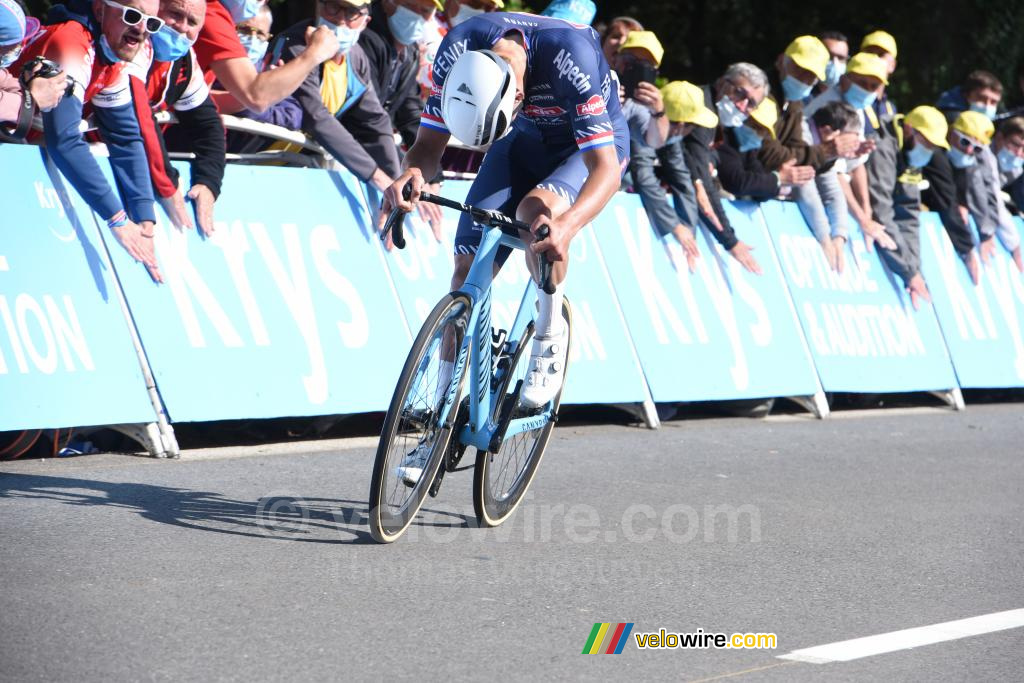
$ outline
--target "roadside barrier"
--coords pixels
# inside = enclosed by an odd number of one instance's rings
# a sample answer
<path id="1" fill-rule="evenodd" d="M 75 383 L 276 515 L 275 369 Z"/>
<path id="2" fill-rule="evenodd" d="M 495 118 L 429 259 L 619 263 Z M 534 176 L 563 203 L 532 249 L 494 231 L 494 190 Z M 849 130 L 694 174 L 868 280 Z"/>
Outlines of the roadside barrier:
<path id="1" fill-rule="evenodd" d="M 0 431 L 117 424 L 157 455 L 174 455 L 173 422 L 355 413 L 385 409 L 414 333 L 431 307 L 449 287 L 455 218 L 447 215 L 440 243 L 417 216 L 409 216 L 409 248 L 387 253 L 377 237 L 372 211 L 380 197 L 345 171 L 229 165 L 211 238 L 158 223 L 155 244 L 166 284 L 155 285 L 67 185 L 39 148 L 3 146 L 0 177 L 5 215 L 0 250 Z M 657 240 L 635 195 L 620 194 L 573 244 L 568 294 L 575 308 L 573 360 L 565 403 L 632 404 L 651 426 L 658 422 L 654 402 L 792 397 L 820 416 L 828 414 L 824 391 L 881 392 L 934 391 L 961 408 L 960 387 L 1024 387 L 1024 282 L 1007 254 L 1000 253 L 974 288 L 938 220 L 927 213 L 922 226 L 922 267 L 936 303 L 914 311 L 900 285 L 854 233 L 848 247 L 844 276 L 831 275 L 797 208 L 792 204 L 736 202 L 726 207 L 740 239 L 753 247 L 764 274 L 747 273 L 704 229 L 699 236 L 702 257 L 691 274 L 678 245 Z M 513 257 L 496 281 L 493 307 L 496 324 L 507 323 L 527 285 L 522 259 Z M 446 182 L 444 195 L 461 199 L 469 183 Z"/>

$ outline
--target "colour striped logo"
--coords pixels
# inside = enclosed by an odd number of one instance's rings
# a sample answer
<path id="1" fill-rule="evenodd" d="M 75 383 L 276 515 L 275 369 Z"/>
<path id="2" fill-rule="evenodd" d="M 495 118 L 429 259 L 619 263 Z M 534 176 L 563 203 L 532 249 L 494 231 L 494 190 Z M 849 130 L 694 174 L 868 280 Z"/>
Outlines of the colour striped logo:
<path id="1" fill-rule="evenodd" d="M 633 623 L 595 623 L 581 654 L 620 654 L 628 639 L 634 625 Z"/>

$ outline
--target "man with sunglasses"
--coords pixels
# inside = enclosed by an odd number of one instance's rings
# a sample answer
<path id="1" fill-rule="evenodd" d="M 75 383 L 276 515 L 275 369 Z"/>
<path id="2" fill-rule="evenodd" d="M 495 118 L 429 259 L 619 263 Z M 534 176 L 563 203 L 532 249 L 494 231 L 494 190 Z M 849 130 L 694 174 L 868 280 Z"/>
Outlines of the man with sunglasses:
<path id="1" fill-rule="evenodd" d="M 41 57 L 58 62 L 70 82 L 68 93 L 55 108 L 41 115 L 47 150 L 62 173 L 94 211 L 104 220 L 114 235 L 133 258 L 145 264 L 155 281 L 161 281 L 153 244 L 155 214 L 149 172 L 126 66 L 164 22 L 156 16 L 159 0 L 74 0 L 65 5 L 56 5 L 50 13 L 55 23 L 44 27 L 39 37 L 27 46 L 13 68 L 18 73 L 28 61 Z M 80 131 L 83 114 L 94 115 L 100 133 L 110 152 L 110 161 L 118 186 L 116 190 L 108 184 Z"/>

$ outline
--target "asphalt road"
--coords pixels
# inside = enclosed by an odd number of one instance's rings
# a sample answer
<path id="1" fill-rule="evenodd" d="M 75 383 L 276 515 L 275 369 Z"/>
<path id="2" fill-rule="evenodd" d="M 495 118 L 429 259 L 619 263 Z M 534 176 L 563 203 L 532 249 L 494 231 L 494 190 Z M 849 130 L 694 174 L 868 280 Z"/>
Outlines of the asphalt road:
<path id="1" fill-rule="evenodd" d="M 374 450 L 367 439 L 185 453 L 179 462 L 110 455 L 0 464 L 0 675 L 3 681 L 484 679 L 593 679 L 597 676 L 697 680 L 728 676 L 741 681 L 866 680 L 1019 680 L 1024 669 L 1024 627 L 820 665 L 778 658 L 794 650 L 1024 607 L 1024 406 L 975 406 L 960 414 L 938 409 L 841 414 L 824 422 L 803 418 L 677 420 L 655 432 L 624 426 L 559 427 L 528 500 L 508 525 L 491 531 L 473 528 L 469 473 L 454 474 L 407 537 L 389 546 L 373 545 L 362 522 Z M 620 656 L 585 657 L 580 654 L 595 622 L 633 622 L 635 632 L 756 632 L 777 634 L 776 650 L 703 649 L 640 651 L 632 638 Z"/>

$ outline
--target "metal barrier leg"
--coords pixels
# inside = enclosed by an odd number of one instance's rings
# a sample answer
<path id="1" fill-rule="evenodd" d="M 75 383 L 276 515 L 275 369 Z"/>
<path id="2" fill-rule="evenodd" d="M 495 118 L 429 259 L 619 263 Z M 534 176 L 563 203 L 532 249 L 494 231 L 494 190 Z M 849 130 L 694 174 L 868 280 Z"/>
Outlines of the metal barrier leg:
<path id="1" fill-rule="evenodd" d="M 830 415 L 830 409 L 825 392 L 820 390 L 814 394 L 809 396 L 794 396 L 789 398 L 813 414 L 819 419 L 824 419 Z"/>
<path id="2" fill-rule="evenodd" d="M 108 427 L 132 439 L 144 447 L 150 456 L 157 458 L 175 458 L 179 457 L 177 442 L 173 439 L 173 431 L 171 435 L 172 443 L 168 444 L 164 440 L 164 434 L 157 422 L 147 423 L 109 425 Z"/>
<path id="3" fill-rule="evenodd" d="M 957 412 L 965 410 L 965 404 L 960 387 L 955 387 L 948 390 L 942 391 L 938 391 L 928 392 L 940 399 Z"/>

